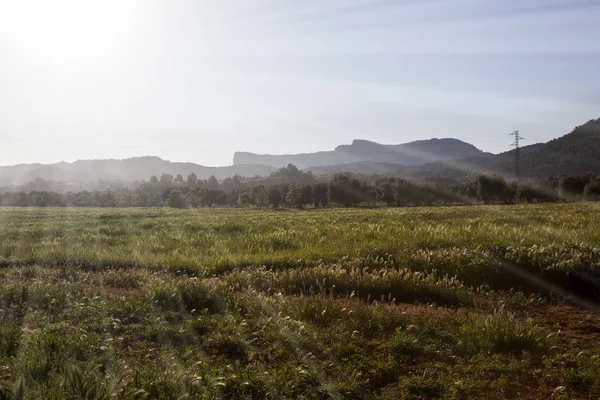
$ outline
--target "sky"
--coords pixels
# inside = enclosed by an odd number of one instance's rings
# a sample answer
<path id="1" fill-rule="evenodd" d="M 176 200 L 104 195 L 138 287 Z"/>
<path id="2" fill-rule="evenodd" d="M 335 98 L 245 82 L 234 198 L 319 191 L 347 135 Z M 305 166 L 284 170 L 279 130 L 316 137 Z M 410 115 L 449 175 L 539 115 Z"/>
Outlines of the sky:
<path id="1" fill-rule="evenodd" d="M 519 130 L 526 144 L 546 141 L 570 132 L 574 127 L 600 115 L 600 0 L 174 0 L 8 0 L 0 2 L 0 166 L 34 162 L 47 163 L 85 159 L 123 158 L 151 155 L 174 161 L 187 161 L 210 166 L 231 165 L 234 151 L 280 154 L 328 150 L 357 138 L 392 144 L 436 137 L 454 137 L 494 153 L 508 150 L 513 130 Z"/>

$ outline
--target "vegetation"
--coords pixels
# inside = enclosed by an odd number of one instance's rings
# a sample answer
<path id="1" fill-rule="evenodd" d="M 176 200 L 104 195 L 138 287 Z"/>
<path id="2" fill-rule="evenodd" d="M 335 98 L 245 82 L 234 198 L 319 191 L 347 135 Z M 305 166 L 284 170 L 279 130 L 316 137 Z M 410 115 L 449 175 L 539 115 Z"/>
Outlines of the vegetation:
<path id="1" fill-rule="evenodd" d="M 94 209 L 2 208 L 0 214 L 0 399 L 141 398 L 458 398 L 591 399 L 600 397 L 600 318 L 591 311 L 598 298 L 600 211 L 594 203 L 438 208 L 329 209 L 307 211 L 244 209 L 183 210 L 175 209 Z"/>
<path id="2" fill-rule="evenodd" d="M 332 176 L 318 176 L 300 171 L 291 164 L 266 178 L 258 177 L 244 179 L 237 175 L 220 182 L 213 176 L 206 180 L 200 180 L 192 173 L 185 180 L 179 173 L 175 178 L 169 174 L 162 174 L 160 178 L 154 176 L 147 182 L 137 182 L 132 188 L 120 186 L 102 191 L 87 191 L 62 193 L 34 190 L 28 192 L 6 191 L 0 194 L 0 206 L 73 207 L 153 207 L 192 208 L 222 206 L 237 207 L 277 208 L 282 207 L 296 208 L 336 206 L 352 207 L 363 206 L 415 206 L 531 203 L 566 201 L 597 201 L 600 197 L 600 176 L 588 173 L 576 175 L 562 176 L 555 179 L 507 181 L 499 175 L 478 175 L 465 182 L 435 182 L 412 181 L 401 178 L 344 174 L 336 174 Z"/>
<path id="3" fill-rule="evenodd" d="M 592 173 L 596 174 L 600 173 L 600 117 L 576 127 L 571 133 L 544 143 L 530 144 L 520 148 L 519 153 L 521 176 L 530 179 L 540 180 L 549 177 L 558 177 L 562 175 L 572 175 Z M 404 172 L 415 177 L 432 177 L 461 180 L 468 179 L 473 172 L 477 174 L 497 174 L 507 177 L 515 176 L 515 149 L 499 154 L 488 154 L 467 159 L 444 161 L 438 161 L 414 167 Z M 359 171 L 365 173 L 369 168 L 363 166 Z"/>

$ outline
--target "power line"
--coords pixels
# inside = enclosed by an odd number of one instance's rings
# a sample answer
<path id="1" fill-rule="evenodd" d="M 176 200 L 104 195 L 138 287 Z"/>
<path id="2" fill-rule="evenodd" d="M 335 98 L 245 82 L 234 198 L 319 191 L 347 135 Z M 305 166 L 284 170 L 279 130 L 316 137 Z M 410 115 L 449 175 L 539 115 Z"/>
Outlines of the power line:
<path id="1" fill-rule="evenodd" d="M 508 135 L 513 136 L 515 141 L 510 145 L 515 148 L 515 173 L 516 179 L 519 179 L 519 158 L 520 140 L 521 140 L 525 139 L 519 135 L 519 131 L 517 130 Z"/>

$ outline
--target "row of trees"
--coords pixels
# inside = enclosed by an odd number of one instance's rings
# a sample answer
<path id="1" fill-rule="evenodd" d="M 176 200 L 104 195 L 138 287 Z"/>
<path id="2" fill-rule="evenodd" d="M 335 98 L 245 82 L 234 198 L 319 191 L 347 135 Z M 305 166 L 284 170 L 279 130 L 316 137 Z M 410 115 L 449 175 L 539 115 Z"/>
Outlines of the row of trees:
<path id="1" fill-rule="evenodd" d="M 547 184 L 524 182 L 508 183 L 500 178 L 481 176 L 469 183 L 451 186 L 415 183 L 395 178 L 380 178 L 371 184 L 346 175 L 336 175 L 328 182 L 323 182 L 312 185 L 278 184 L 267 186 L 259 184 L 228 192 L 220 189 L 191 188 L 186 186 L 162 188 L 146 185 L 134 190 L 126 188 L 118 190 L 101 192 L 71 192 L 64 194 L 53 192 L 37 191 L 0 194 L 0 206 L 77 207 L 162 207 L 167 206 L 175 208 L 227 206 L 234 207 L 288 207 L 292 208 L 323 207 L 334 205 L 349 207 L 385 205 L 390 206 L 411 206 L 454 205 L 480 203 L 489 204 L 500 203 L 566 201 L 600 199 L 600 180 L 596 177 L 584 186 L 581 193 L 567 190 L 571 182 L 570 178 L 561 181 L 558 190 Z"/>
<path id="2" fill-rule="evenodd" d="M 472 182 L 462 185 L 462 194 L 476 199 L 484 203 L 502 203 L 511 204 L 517 202 L 529 202 L 584 201 L 595 201 L 600 200 L 600 176 L 592 174 L 567 175 L 556 178 L 550 178 L 542 181 L 526 180 L 507 182 L 500 176 L 479 176 Z"/>
<path id="3" fill-rule="evenodd" d="M 148 182 L 139 182 L 133 187 L 116 187 L 109 190 L 84 191 L 61 193 L 37 190 L 0 193 L 0 206 L 105 207 L 162 207 L 167 206 L 175 208 L 227 206 L 234 207 L 286 207 L 295 208 L 337 206 L 351 207 L 384 205 L 391 206 L 455 205 L 477 203 L 490 204 L 501 203 L 600 200 L 600 176 L 589 174 L 567 176 L 541 181 L 505 181 L 502 177 L 480 175 L 465 183 L 418 183 L 398 178 L 339 174 L 326 178 L 304 173 L 291 164 L 266 178 L 256 177 L 248 180 L 237 176 L 219 182 L 213 177 L 202 181 L 193 174 L 184 179 L 181 175 L 173 176 L 165 174 L 159 177 L 153 176 Z"/>

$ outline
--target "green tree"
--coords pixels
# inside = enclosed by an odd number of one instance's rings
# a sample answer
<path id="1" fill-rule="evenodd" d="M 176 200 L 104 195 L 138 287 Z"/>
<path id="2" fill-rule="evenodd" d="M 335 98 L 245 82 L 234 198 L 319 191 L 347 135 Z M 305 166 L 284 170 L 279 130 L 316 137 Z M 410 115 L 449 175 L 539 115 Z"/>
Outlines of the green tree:
<path id="1" fill-rule="evenodd" d="M 328 203 L 328 185 L 324 183 L 320 183 L 313 186 L 312 191 L 312 198 L 315 208 L 321 206 L 325 207 Z"/>
<path id="2" fill-rule="evenodd" d="M 302 191 L 299 189 L 297 185 L 289 185 L 288 188 L 286 196 L 286 203 L 295 208 L 300 208 L 301 206 Z"/>
<path id="3" fill-rule="evenodd" d="M 268 205 L 268 194 L 264 186 L 262 185 L 257 185 L 253 187 L 252 188 L 251 192 L 252 196 L 252 200 L 255 205 L 260 208 L 264 207 Z"/>
<path id="4" fill-rule="evenodd" d="M 395 201 L 394 192 L 393 179 L 391 179 L 380 183 L 377 187 L 377 200 L 384 202 L 389 206 L 393 205 Z"/>
<path id="5" fill-rule="evenodd" d="M 177 189 L 172 189 L 168 197 L 166 202 L 169 207 L 174 208 L 186 208 L 187 206 L 187 202 L 185 197 L 181 191 Z"/>
<path id="6" fill-rule="evenodd" d="M 300 203 L 302 207 L 306 206 L 312 203 L 313 202 L 312 195 L 313 189 L 311 185 L 305 185 L 300 188 L 301 194 L 301 196 Z"/>
<path id="7" fill-rule="evenodd" d="M 507 187 L 505 180 L 500 176 L 492 176 L 482 175 L 477 178 L 477 198 L 487 204 L 496 200 L 503 200 L 506 196 L 507 191 L 506 187 Z"/>
<path id="8" fill-rule="evenodd" d="M 516 200 L 517 201 L 529 203 L 533 203 L 537 196 L 537 192 L 535 188 L 529 182 L 521 181 L 517 183 L 517 188 L 515 196 Z"/>
<path id="9" fill-rule="evenodd" d="M 243 208 L 250 204 L 251 198 L 247 192 L 245 191 L 240 191 L 238 195 L 238 198 L 237 203 L 239 207 Z"/>
<path id="10" fill-rule="evenodd" d="M 559 195 L 561 199 L 569 201 L 575 201 L 580 200 L 582 196 L 586 186 L 590 181 L 592 177 L 591 174 L 582 174 L 578 175 L 561 176 L 559 183 Z"/>
<path id="11" fill-rule="evenodd" d="M 204 201 L 203 191 L 199 189 L 193 189 L 195 190 L 190 190 L 185 194 L 186 201 L 191 207 L 196 208 L 201 207 Z"/>
<path id="12" fill-rule="evenodd" d="M 396 184 L 394 187 L 394 197 L 395 201 L 398 206 L 419 205 L 422 201 L 422 195 L 419 190 L 417 186 L 411 182 L 401 179 L 397 179 Z"/>
<path id="13" fill-rule="evenodd" d="M 360 201 L 360 182 L 353 180 L 349 176 L 342 174 L 336 174 L 329 185 L 329 202 L 334 203 L 342 204 L 346 207 L 351 207 Z"/>
<path id="14" fill-rule="evenodd" d="M 271 174 L 271 178 L 272 177 L 291 179 L 292 181 L 296 181 L 298 180 L 302 177 L 303 173 L 294 165 L 290 163 L 289 163 L 287 167 L 281 168 L 277 171 Z"/>
<path id="15" fill-rule="evenodd" d="M 207 189 L 212 190 L 217 190 L 219 186 L 219 185 L 218 181 L 214 175 L 213 175 L 209 177 L 207 183 Z"/>
<path id="16" fill-rule="evenodd" d="M 172 175 L 163 173 L 164 174 L 161 174 L 160 182 L 164 184 L 168 184 L 172 183 L 173 179 L 173 177 Z"/>
<path id="17" fill-rule="evenodd" d="M 600 176 L 595 176 L 595 177 L 591 179 L 587 185 L 585 186 L 583 194 L 586 199 L 596 201 L 600 200 Z"/>
<path id="18" fill-rule="evenodd" d="M 193 188 L 197 186 L 198 179 L 196 174 L 192 172 L 187 178 L 187 185 L 191 188 Z"/>
<path id="19" fill-rule="evenodd" d="M 278 208 L 280 205 L 282 201 L 282 193 L 279 187 L 277 186 L 273 186 L 269 188 L 268 193 L 268 198 L 269 202 L 273 207 L 274 208 Z"/>

